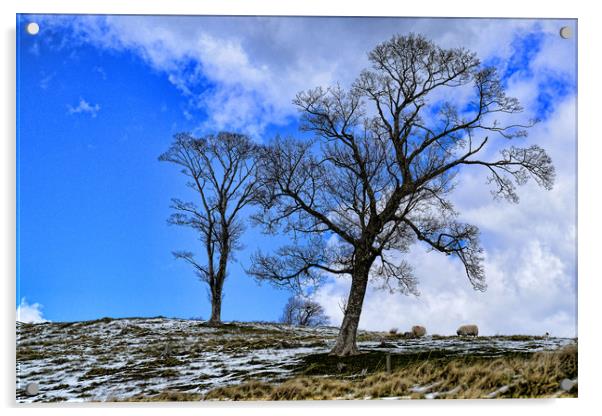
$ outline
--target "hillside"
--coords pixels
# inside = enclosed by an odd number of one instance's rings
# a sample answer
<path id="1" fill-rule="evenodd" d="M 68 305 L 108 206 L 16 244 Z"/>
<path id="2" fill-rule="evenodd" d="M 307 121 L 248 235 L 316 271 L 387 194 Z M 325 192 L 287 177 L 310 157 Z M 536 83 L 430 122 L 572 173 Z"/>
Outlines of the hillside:
<path id="1" fill-rule="evenodd" d="M 359 331 L 359 346 L 363 354 L 342 359 L 326 355 L 336 340 L 337 327 L 302 328 L 272 323 L 227 323 L 218 327 L 210 327 L 203 321 L 158 318 L 102 319 L 94 321 L 66 323 L 17 324 L 17 376 L 16 397 L 19 402 L 144 400 L 259 399 L 410 397 L 466 397 L 472 387 L 459 385 L 446 390 L 455 380 L 447 380 L 454 370 L 465 372 L 472 367 L 487 368 L 496 376 L 491 385 L 485 384 L 475 397 L 510 386 L 493 397 L 534 396 L 560 394 L 559 383 L 563 378 L 576 378 L 576 339 L 521 336 L 463 338 L 431 335 L 420 339 L 407 339 L 383 333 Z M 531 389 L 518 392 L 512 386 L 521 384 L 528 375 L 521 375 L 521 368 L 541 368 L 548 372 L 553 366 L 555 374 L 542 373 L 544 390 Z M 300 382 L 304 387 L 295 386 L 296 394 L 279 396 L 276 390 Z M 402 376 L 405 381 L 387 390 L 373 389 Z M 27 396 L 25 388 L 30 383 L 37 383 L 40 393 Z M 423 373 L 429 365 L 433 377 L 440 377 L 428 385 Z M 387 353 L 391 355 L 391 374 L 384 372 Z M 563 348 L 562 353 L 548 353 Z M 414 372 L 417 378 L 410 380 Z"/>

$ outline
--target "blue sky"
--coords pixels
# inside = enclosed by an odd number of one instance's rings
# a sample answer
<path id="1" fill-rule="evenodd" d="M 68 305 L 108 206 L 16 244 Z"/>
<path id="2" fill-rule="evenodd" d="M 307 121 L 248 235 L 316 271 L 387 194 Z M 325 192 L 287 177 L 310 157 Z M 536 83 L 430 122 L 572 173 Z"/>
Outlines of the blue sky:
<path id="1" fill-rule="evenodd" d="M 24 16 L 18 17 L 18 261 L 17 302 L 37 303 L 45 320 L 60 321 L 132 316 L 208 317 L 210 308 L 204 285 L 197 281 L 189 267 L 172 259 L 171 249 L 199 250 L 200 245 L 192 232 L 167 225 L 170 197 L 191 197 L 177 168 L 156 161 L 176 132 L 189 131 L 199 134 L 225 129 L 247 133 L 257 141 L 297 132 L 297 120 L 291 101 L 297 91 L 319 85 L 349 84 L 366 64 L 366 52 L 395 33 L 420 32 L 444 46 L 465 46 L 478 52 L 483 61 L 498 66 L 509 92 L 521 98 L 527 116 L 543 120 L 526 141 L 540 143 L 553 155 L 563 155 L 557 164 L 561 190 L 546 196 L 530 197 L 532 188 L 526 188 L 522 204 L 493 203 L 479 175 L 465 176 L 455 202 L 463 214 L 481 227 L 488 256 L 490 295 L 497 299 L 494 305 L 471 290 L 466 279 L 450 286 L 432 277 L 444 273 L 454 275 L 457 266 L 429 254 L 420 285 L 421 299 L 369 292 L 363 326 L 377 329 L 400 320 L 378 318 L 378 304 L 407 316 L 397 327 L 425 315 L 452 315 L 461 320 L 477 313 L 484 316 L 482 325 L 491 332 L 511 331 L 496 315 L 519 301 L 525 305 L 539 283 L 556 289 L 524 309 L 528 320 L 518 332 L 546 332 L 544 324 L 564 334 L 575 334 L 576 272 L 574 243 L 567 237 L 575 225 L 575 129 L 573 124 L 576 92 L 576 40 L 562 41 L 556 32 L 561 25 L 575 26 L 575 21 L 394 19 L 149 17 L 139 16 Z M 263 235 L 258 228 L 249 227 L 226 284 L 222 315 L 225 320 L 277 320 L 289 293 L 264 285 L 260 286 L 243 272 L 253 250 L 274 250 L 285 239 Z M 335 323 L 339 318 L 338 299 L 346 294 L 347 281 L 329 282 L 318 296 Z M 508 219 L 516 221 L 517 229 L 531 228 L 530 236 L 517 240 L 507 232 Z M 26 35 L 23 25 L 32 20 L 40 22 L 41 32 L 35 36 Z M 542 265 L 556 264 L 560 274 L 553 281 L 545 280 L 550 274 Z M 520 258 L 520 270 L 509 269 L 505 257 Z M 558 206 L 542 216 L 542 207 Z M 423 249 L 410 254 L 421 260 Z M 441 324 L 440 332 L 448 331 L 449 324 Z"/>
<path id="2" fill-rule="evenodd" d="M 188 230 L 167 226 L 170 198 L 189 194 L 176 167 L 157 162 L 157 157 L 166 150 L 175 132 L 194 130 L 196 121 L 186 119 L 182 97 L 163 75 L 151 70 L 136 56 L 126 53 L 108 53 L 87 45 L 70 48 L 55 49 L 31 37 L 21 36 L 19 47 L 20 58 L 19 87 L 19 249 L 18 296 L 44 304 L 44 317 L 54 321 L 92 319 L 102 316 L 151 316 L 208 317 L 210 308 L 204 288 L 187 266 L 172 259 L 171 250 L 201 248 L 194 235 Z M 269 287 L 260 287 L 243 274 L 241 264 L 232 264 L 230 276 L 225 287 L 223 319 L 275 320 L 288 294 Z M 237 255 L 240 261 L 248 266 L 249 251 L 270 242 L 256 229 L 250 228 L 246 238 L 255 243 Z M 100 106 L 97 112 L 72 112 L 82 100 Z M 31 52 L 35 44 L 38 52 Z"/>

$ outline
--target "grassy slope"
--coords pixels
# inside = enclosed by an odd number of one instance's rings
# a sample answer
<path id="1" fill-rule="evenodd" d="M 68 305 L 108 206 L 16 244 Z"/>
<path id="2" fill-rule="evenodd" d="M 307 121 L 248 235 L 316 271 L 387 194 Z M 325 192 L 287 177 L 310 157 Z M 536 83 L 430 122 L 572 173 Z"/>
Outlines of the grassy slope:
<path id="1" fill-rule="evenodd" d="M 421 340 L 404 340 L 395 335 L 362 331 L 358 336 L 364 353 L 354 357 L 338 358 L 327 355 L 337 334 L 336 328 L 298 328 L 276 324 L 232 323 L 210 328 L 204 322 L 153 318 L 114 320 L 108 318 L 95 321 L 17 326 L 17 397 L 19 401 L 191 400 L 214 399 L 249 400 L 272 400 L 399 397 L 422 397 L 430 393 L 453 391 L 437 397 L 480 397 L 509 385 L 498 397 L 539 397 L 557 394 L 559 380 L 576 378 L 576 346 L 561 353 L 534 353 L 529 351 L 557 348 L 573 341 L 524 336 L 460 338 L 435 336 Z M 40 394 L 33 397 L 24 395 L 23 388 L 29 382 L 40 383 Z M 385 353 L 390 353 L 393 370 L 390 374 L 384 371 Z M 414 387 L 440 383 L 423 391 Z M 569 395 L 576 395 L 576 388 Z"/>
<path id="2" fill-rule="evenodd" d="M 463 357 L 398 360 L 391 373 L 380 371 L 363 377 L 335 376 L 299 376 L 279 384 L 248 382 L 241 385 L 214 389 L 205 395 L 203 399 L 234 400 L 307 400 L 380 398 L 385 397 L 408 398 L 484 398 L 577 397 L 577 386 L 568 393 L 560 392 L 559 385 L 564 378 L 575 379 L 577 375 L 577 346 L 568 346 L 559 351 L 507 356 L 495 358 L 487 357 Z M 372 358 L 367 353 L 349 359 L 357 365 L 367 358 L 368 366 Z M 308 368 L 310 373 L 319 372 L 320 366 L 315 367 L 315 360 Z"/>

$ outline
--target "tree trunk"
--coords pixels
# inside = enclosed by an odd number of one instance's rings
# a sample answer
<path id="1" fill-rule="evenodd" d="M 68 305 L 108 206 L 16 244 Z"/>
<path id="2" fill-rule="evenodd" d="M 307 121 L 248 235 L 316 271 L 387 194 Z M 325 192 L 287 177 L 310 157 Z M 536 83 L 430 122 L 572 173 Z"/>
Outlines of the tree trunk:
<path id="1" fill-rule="evenodd" d="M 359 352 L 356 343 L 356 336 L 364 299 L 368 281 L 368 277 L 371 263 L 365 262 L 355 266 L 352 275 L 352 282 L 343 321 L 334 347 L 330 353 L 332 355 L 345 356 L 357 354 Z"/>
<path id="2" fill-rule="evenodd" d="M 211 287 L 211 299 L 212 309 L 210 323 L 215 324 L 221 323 L 221 308 L 224 282 L 227 275 L 227 264 L 229 252 L 228 242 L 226 239 L 222 244 L 222 250 L 220 254 L 218 269 L 214 283 L 214 287 Z"/>
<path id="3" fill-rule="evenodd" d="M 222 292 L 222 288 L 219 284 L 220 287 L 213 288 L 211 291 L 211 317 L 209 322 L 212 324 L 217 324 L 221 323 L 221 312 Z"/>

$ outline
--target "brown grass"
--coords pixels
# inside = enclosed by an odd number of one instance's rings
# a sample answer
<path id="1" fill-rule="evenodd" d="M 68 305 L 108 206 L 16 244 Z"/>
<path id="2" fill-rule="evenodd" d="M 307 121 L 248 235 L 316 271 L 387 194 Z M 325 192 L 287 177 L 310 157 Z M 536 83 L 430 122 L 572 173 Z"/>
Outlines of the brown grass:
<path id="1" fill-rule="evenodd" d="M 255 381 L 246 382 L 239 385 L 214 389 L 205 395 L 205 400 L 302 400 L 355 399 L 389 397 L 422 398 L 426 392 L 414 392 L 411 388 L 439 383 L 432 391 L 453 393 L 438 396 L 438 398 L 483 398 L 504 386 L 508 386 L 495 397 L 500 398 L 550 397 L 556 395 L 563 397 L 577 397 L 577 387 L 569 393 L 559 393 L 559 383 L 564 378 L 577 378 L 577 346 L 570 346 L 555 352 L 542 352 L 527 356 L 521 356 L 494 358 L 454 358 L 447 360 L 432 360 L 410 363 L 390 374 L 382 371 L 368 376 L 355 378 L 300 376 L 278 384 Z"/>
<path id="2" fill-rule="evenodd" d="M 139 395 L 134 396 L 123 401 L 138 402 L 144 402 L 167 401 L 198 401 L 202 399 L 202 395 L 197 393 L 190 393 L 174 391 L 165 391 L 155 395 L 151 396 Z"/>

